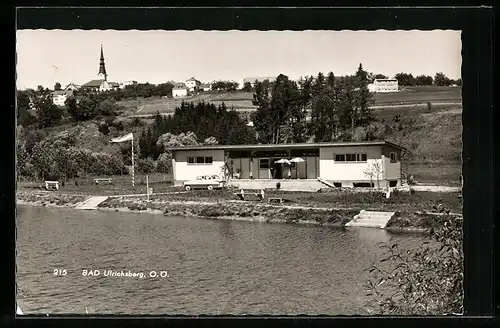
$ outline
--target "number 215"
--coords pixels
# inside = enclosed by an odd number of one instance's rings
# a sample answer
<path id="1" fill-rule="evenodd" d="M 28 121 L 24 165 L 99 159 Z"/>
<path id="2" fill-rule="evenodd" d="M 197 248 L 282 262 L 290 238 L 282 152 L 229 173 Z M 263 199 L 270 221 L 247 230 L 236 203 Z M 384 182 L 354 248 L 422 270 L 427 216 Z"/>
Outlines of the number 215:
<path id="1" fill-rule="evenodd" d="M 67 270 L 65 269 L 54 269 L 53 274 L 55 276 L 63 276 L 67 275 Z"/>

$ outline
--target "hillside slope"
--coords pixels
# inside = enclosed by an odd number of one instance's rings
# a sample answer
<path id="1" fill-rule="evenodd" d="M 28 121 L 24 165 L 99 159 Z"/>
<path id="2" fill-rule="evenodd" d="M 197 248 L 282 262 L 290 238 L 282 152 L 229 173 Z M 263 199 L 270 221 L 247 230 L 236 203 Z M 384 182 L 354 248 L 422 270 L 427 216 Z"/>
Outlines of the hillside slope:
<path id="1" fill-rule="evenodd" d="M 421 108 L 406 108 L 375 111 L 379 120 L 384 120 L 392 125 L 393 129 L 386 134 L 385 139 L 401 145 L 408 149 L 406 160 L 413 163 L 461 163 L 462 139 L 462 113 L 461 108 L 443 108 L 428 114 Z M 76 124 L 69 124 L 43 130 L 43 135 L 54 136 L 62 132 L 73 135 L 76 141 L 76 145 L 96 151 L 116 151 L 116 145 L 108 143 L 110 138 L 131 132 L 140 133 L 142 126 L 133 126 L 132 120 L 123 118 L 118 121 L 123 123 L 123 130 L 110 127 L 110 132 L 106 135 L 99 131 L 99 122 L 84 122 Z M 398 123 L 391 123 L 392 118 L 398 114 L 402 116 Z M 148 124 L 143 119 L 143 124 Z"/>

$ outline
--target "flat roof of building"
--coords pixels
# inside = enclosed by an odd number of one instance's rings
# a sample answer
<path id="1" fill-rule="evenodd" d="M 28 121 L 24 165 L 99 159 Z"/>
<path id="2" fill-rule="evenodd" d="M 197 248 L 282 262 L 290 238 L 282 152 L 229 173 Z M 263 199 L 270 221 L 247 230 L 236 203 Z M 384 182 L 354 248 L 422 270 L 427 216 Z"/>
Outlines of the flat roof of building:
<path id="1" fill-rule="evenodd" d="M 387 145 L 402 150 L 406 150 L 406 148 L 387 141 L 367 141 L 363 142 L 331 142 L 309 143 L 281 144 L 263 144 L 241 145 L 201 145 L 169 148 L 170 150 L 175 151 L 202 150 L 265 150 L 282 148 L 289 149 L 306 149 L 311 148 L 334 147 L 363 146 L 378 146 Z"/>

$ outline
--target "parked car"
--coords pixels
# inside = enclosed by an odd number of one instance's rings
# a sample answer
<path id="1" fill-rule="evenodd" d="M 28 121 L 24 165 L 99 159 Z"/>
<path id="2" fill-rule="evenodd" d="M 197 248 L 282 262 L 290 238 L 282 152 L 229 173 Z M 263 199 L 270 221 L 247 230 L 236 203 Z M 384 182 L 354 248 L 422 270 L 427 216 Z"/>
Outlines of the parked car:
<path id="1" fill-rule="evenodd" d="M 195 179 L 197 180 L 192 180 L 184 182 L 184 187 L 186 191 L 188 191 L 194 189 L 206 189 L 211 190 L 216 189 L 220 189 L 224 188 L 225 184 L 225 181 L 220 178 L 219 176 L 215 175 L 209 176 L 205 175 L 203 176 L 199 176 Z"/>

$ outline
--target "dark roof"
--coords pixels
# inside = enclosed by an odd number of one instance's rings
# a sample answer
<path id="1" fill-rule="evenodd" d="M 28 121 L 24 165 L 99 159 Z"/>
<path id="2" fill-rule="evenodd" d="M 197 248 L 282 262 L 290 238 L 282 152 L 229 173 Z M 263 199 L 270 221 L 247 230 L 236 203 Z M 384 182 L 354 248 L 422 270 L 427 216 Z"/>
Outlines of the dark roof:
<path id="1" fill-rule="evenodd" d="M 402 150 L 406 150 L 406 148 L 387 141 L 367 141 L 365 142 L 331 142 L 309 143 L 281 144 L 264 144 L 242 145 L 203 145 L 180 147 L 173 147 L 168 149 L 175 151 L 190 150 L 208 150 L 212 149 L 217 150 L 263 150 L 280 148 L 299 149 L 330 147 L 366 146 L 387 145 Z"/>
<path id="2" fill-rule="evenodd" d="M 52 96 L 58 96 L 62 95 L 71 96 L 73 95 L 73 91 L 71 90 L 62 90 L 58 91 L 54 91 L 52 92 Z"/>
<path id="3" fill-rule="evenodd" d="M 92 80 L 82 85 L 82 87 L 99 87 L 102 83 L 105 80 L 101 79 L 95 79 L 97 80 Z"/>
<path id="4" fill-rule="evenodd" d="M 183 83 L 176 83 L 174 87 L 172 88 L 175 89 L 187 89 L 187 86 Z"/>

